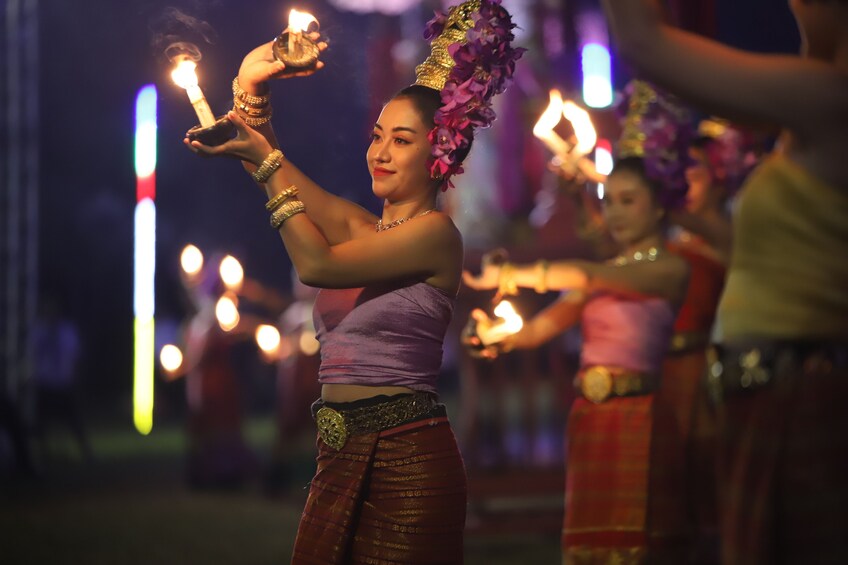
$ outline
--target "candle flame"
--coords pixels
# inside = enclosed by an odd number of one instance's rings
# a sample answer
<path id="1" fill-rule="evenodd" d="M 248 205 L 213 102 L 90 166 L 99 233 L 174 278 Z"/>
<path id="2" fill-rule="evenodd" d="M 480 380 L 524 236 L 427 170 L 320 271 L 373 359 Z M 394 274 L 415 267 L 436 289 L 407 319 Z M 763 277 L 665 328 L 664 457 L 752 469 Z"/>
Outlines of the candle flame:
<path id="1" fill-rule="evenodd" d="M 238 325 L 240 318 L 237 306 L 237 300 L 235 296 L 228 293 L 220 298 L 216 304 L 215 311 L 216 317 L 220 327 L 223 331 L 228 332 L 234 329 Z"/>
<path id="2" fill-rule="evenodd" d="M 562 110 L 564 117 L 570 121 L 574 129 L 575 135 L 578 141 L 574 151 L 582 155 L 588 154 L 594 147 L 597 141 L 597 135 L 588 112 L 576 104 L 569 100 L 564 102 Z"/>
<path id="3" fill-rule="evenodd" d="M 183 355 L 180 349 L 176 346 L 172 344 L 168 344 L 163 346 L 160 352 L 160 363 L 163 369 L 168 373 L 175 373 L 182 365 L 183 359 Z"/>
<path id="4" fill-rule="evenodd" d="M 523 325 L 523 318 L 517 313 L 512 305 L 509 301 L 503 300 L 494 308 L 494 314 L 500 318 L 504 319 L 504 330 L 510 333 L 516 333 L 522 329 Z"/>
<path id="5" fill-rule="evenodd" d="M 180 259 L 182 269 L 188 276 L 195 276 L 199 273 L 203 266 L 204 259 L 202 253 L 196 246 L 189 244 L 182 251 Z"/>
<path id="6" fill-rule="evenodd" d="M 239 261 L 234 256 L 228 255 L 223 258 L 219 266 L 219 272 L 222 280 L 227 288 L 231 290 L 238 291 L 241 287 L 244 277 L 243 269 Z"/>
<path id="7" fill-rule="evenodd" d="M 550 98 L 549 104 L 538 120 L 533 129 L 533 134 L 538 138 L 543 138 L 549 135 L 559 122 L 561 118 L 563 110 L 563 100 L 560 92 L 556 89 L 552 89 L 549 94 Z"/>
<path id="8" fill-rule="evenodd" d="M 197 64 L 193 61 L 188 59 L 184 59 L 179 61 L 175 69 L 172 71 L 171 76 L 175 83 L 179 86 L 185 89 L 198 86 L 198 79 L 195 71 Z"/>
<path id="9" fill-rule="evenodd" d="M 257 327 L 255 334 L 256 343 L 262 351 L 270 356 L 275 355 L 279 352 L 281 341 L 281 337 L 277 328 L 271 325 L 263 324 Z"/>
<path id="10" fill-rule="evenodd" d="M 292 8 L 289 15 L 288 26 L 289 31 L 306 32 L 309 26 L 313 22 L 317 24 L 318 20 L 312 15 L 306 12 L 302 12 Z"/>

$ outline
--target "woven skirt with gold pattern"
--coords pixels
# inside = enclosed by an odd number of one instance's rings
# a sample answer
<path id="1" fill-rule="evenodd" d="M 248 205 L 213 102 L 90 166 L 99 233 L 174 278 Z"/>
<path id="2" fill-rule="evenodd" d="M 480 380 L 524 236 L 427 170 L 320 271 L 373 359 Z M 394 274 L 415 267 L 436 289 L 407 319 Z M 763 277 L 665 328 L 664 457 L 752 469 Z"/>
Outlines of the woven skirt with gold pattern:
<path id="1" fill-rule="evenodd" d="M 399 564 L 457 564 L 463 561 L 463 537 L 467 495 L 465 470 L 451 427 L 444 416 L 417 421 L 379 432 L 351 436 L 339 452 L 318 440 L 317 472 L 313 479 L 296 538 L 292 563 L 321 565 L 346 564 L 392 565 Z"/>

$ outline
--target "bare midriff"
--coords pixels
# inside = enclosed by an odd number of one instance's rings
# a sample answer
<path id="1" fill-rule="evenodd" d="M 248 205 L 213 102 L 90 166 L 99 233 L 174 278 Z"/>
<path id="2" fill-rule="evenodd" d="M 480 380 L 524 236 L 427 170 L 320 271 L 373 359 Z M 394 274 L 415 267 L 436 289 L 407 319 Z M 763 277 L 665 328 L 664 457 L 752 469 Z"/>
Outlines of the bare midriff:
<path id="1" fill-rule="evenodd" d="M 381 395 L 389 396 L 401 394 L 413 394 L 417 391 L 406 387 L 396 386 L 370 386 L 338 384 L 324 384 L 322 387 L 321 397 L 323 401 L 336 403 L 351 402 Z"/>

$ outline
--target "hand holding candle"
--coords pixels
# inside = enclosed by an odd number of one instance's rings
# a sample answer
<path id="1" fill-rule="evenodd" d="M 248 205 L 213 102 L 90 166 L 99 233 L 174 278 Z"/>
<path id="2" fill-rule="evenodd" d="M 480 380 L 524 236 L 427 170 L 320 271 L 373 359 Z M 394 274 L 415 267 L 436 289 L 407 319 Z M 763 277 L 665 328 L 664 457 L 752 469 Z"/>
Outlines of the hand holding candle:
<path id="1" fill-rule="evenodd" d="M 597 141 L 597 135 L 587 112 L 569 100 L 563 101 L 561 94 L 558 90 L 554 89 L 550 91 L 550 103 L 539 119 L 533 129 L 533 134 L 544 143 L 554 155 L 554 159 L 562 170 L 571 177 L 575 175 L 578 169 L 593 181 L 598 182 L 598 176 L 592 163 L 584 157 L 592 151 Z M 573 126 L 577 143 L 573 145 L 558 135 L 554 130 L 563 116 L 568 119 Z"/>
<path id="2" fill-rule="evenodd" d="M 194 108 L 202 128 L 214 126 L 216 120 L 198 84 L 198 79 L 195 71 L 197 64 L 188 58 L 184 58 L 178 61 L 177 66 L 171 73 L 172 78 L 177 85 L 185 89 L 191 103 Z"/>
<path id="3" fill-rule="evenodd" d="M 533 129 L 534 136 L 541 140 L 555 156 L 565 159 L 572 148 L 570 144 L 557 134 L 554 129 L 561 120 L 563 113 L 563 100 L 559 91 L 554 89 L 549 92 L 550 99 L 549 104 L 538 120 Z"/>
<path id="4" fill-rule="evenodd" d="M 308 13 L 292 9 L 289 15 L 288 26 L 277 38 L 273 44 L 274 57 L 285 64 L 286 69 L 291 69 L 291 73 L 316 68 L 320 51 L 318 44 L 307 33 L 313 25 L 317 27 L 318 23 L 317 19 Z"/>
<path id="5" fill-rule="evenodd" d="M 569 100 L 563 103 L 563 116 L 571 122 L 577 142 L 570 153 L 565 166 L 572 171 L 580 170 L 590 181 L 602 183 L 607 181 L 605 176 L 598 173 L 593 162 L 585 158 L 596 146 L 598 137 L 587 111 Z"/>
<path id="6" fill-rule="evenodd" d="M 522 329 L 523 325 L 523 321 L 521 317 L 515 310 L 510 302 L 506 301 L 502 301 L 494 308 L 494 313 L 497 317 L 496 321 L 487 319 L 477 320 L 476 333 L 480 340 L 482 346 L 489 346 L 504 340 L 507 337 L 516 333 Z"/>

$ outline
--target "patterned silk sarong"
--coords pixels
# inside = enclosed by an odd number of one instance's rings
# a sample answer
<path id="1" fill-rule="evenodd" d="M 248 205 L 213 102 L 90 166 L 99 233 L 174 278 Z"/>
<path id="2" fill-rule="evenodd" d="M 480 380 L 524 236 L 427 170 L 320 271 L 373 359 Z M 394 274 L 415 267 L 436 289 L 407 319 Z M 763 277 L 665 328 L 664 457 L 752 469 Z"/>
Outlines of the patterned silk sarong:
<path id="1" fill-rule="evenodd" d="M 648 540 L 647 534 L 649 476 L 653 394 L 633 397 L 614 398 L 596 405 L 581 397 L 574 401 L 568 421 L 565 499 L 565 518 L 562 536 L 563 564 L 579 565 L 615 563 L 628 564 L 643 563 L 646 557 Z"/>
<path id="2" fill-rule="evenodd" d="M 313 480 L 297 534 L 292 560 L 296 565 L 366 564 L 375 565 L 428 564 L 457 564 L 463 562 L 463 536 L 467 498 L 465 469 L 452 431 L 445 417 L 421 420 L 377 433 L 352 436 L 339 452 L 318 441 L 317 472 Z"/>
<path id="3" fill-rule="evenodd" d="M 848 562 L 848 408 L 848 370 L 831 368 L 826 365 L 796 370 L 797 374 L 782 375 L 766 386 L 754 392 L 727 396 L 719 409 L 719 431 L 720 523 L 722 538 L 722 563 L 729 565 L 749 565 Z"/>

